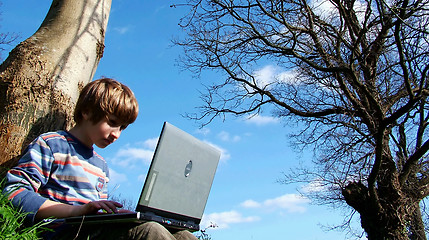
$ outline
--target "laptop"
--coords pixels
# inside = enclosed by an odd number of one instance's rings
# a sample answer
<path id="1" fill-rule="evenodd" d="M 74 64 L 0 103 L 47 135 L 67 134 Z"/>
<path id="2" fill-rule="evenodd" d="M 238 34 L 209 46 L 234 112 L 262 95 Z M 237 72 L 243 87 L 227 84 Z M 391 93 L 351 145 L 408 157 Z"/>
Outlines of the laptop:
<path id="1" fill-rule="evenodd" d="M 156 221 L 168 228 L 183 230 L 196 231 L 200 229 L 200 224 L 220 157 L 220 151 L 207 143 L 201 141 L 171 124 L 165 121 L 163 126 L 144 185 L 137 205 L 134 213 L 103 214 L 74 217 L 53 220 L 53 223 L 82 224 L 117 222 L 135 222 Z"/>

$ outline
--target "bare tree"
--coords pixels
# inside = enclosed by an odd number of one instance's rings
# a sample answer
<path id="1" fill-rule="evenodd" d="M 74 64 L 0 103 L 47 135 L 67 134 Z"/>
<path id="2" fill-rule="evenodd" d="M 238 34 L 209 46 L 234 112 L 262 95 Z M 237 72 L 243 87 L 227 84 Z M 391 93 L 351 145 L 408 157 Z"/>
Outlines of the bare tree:
<path id="1" fill-rule="evenodd" d="M 40 27 L 34 35 L 22 42 L 11 51 L 8 57 L 0 66 L 0 163 L 4 170 L 15 164 L 22 150 L 33 138 L 42 132 L 67 128 L 72 122 L 72 116 L 74 105 L 79 93 L 79 88 L 91 81 L 104 50 L 104 37 L 110 10 L 111 0 L 88 0 L 84 1 L 66 0 L 53 0 L 49 12 Z"/>
<path id="2" fill-rule="evenodd" d="M 299 126 L 300 131 L 293 134 L 296 146 L 314 148 L 316 156 L 312 168 L 296 169 L 285 174 L 285 182 L 315 181 L 326 190 L 315 195 L 323 203 L 346 204 L 360 214 L 361 224 L 369 239 L 426 239 L 420 204 L 429 193 L 428 151 L 429 147 L 428 130 L 429 106 L 426 100 L 429 92 L 427 75 L 429 67 L 428 0 L 313 0 L 189 0 L 172 6 L 188 6 L 191 12 L 180 21 L 186 37 L 174 41 L 186 50 L 181 59 L 184 68 L 193 70 L 198 74 L 207 69 L 219 70 L 226 75 L 222 81 L 211 83 L 202 97 L 204 103 L 199 112 L 191 117 L 207 125 L 214 118 L 230 114 L 239 116 L 257 114 L 263 111 L 272 110 L 274 115 Z M 258 69 L 269 63 L 274 64 L 285 71 L 269 81 L 259 78 Z"/>

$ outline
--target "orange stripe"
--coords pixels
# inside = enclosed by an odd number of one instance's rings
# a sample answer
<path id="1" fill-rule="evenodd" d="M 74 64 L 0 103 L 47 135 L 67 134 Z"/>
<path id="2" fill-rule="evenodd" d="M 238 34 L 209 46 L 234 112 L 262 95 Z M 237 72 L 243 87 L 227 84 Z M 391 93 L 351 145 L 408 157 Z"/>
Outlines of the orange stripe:
<path id="1" fill-rule="evenodd" d="M 54 163 L 55 164 L 63 165 L 64 166 L 66 165 L 79 166 L 83 168 L 83 170 L 89 173 L 98 177 L 106 178 L 105 177 L 105 175 L 98 173 L 87 168 L 82 165 L 81 163 L 77 162 L 66 162 L 58 160 L 55 160 Z"/>
<path id="2" fill-rule="evenodd" d="M 49 176 L 49 173 L 45 171 L 35 164 L 31 162 L 27 162 L 29 163 L 24 163 L 17 166 L 18 167 L 26 168 L 29 167 L 33 167 L 37 169 L 40 174 L 45 176 Z"/>
<path id="3" fill-rule="evenodd" d="M 24 174 L 20 173 L 22 172 L 15 169 L 11 169 L 10 171 L 9 169 L 9 173 L 14 174 L 12 175 L 17 175 L 21 176 Z"/>
<path id="4" fill-rule="evenodd" d="M 84 168 L 85 171 L 96 176 L 100 177 L 104 179 L 105 177 L 105 176 L 96 172 L 90 170 L 86 168 Z"/>
<path id="5" fill-rule="evenodd" d="M 46 140 L 47 139 L 53 137 L 59 137 L 63 138 L 63 136 L 57 133 L 53 133 L 53 134 L 43 136 L 42 139 Z"/>
<path id="6" fill-rule="evenodd" d="M 82 164 L 78 162 L 68 161 L 56 160 L 52 163 L 62 165 L 64 166 L 67 165 L 79 166 L 82 166 Z"/>
<path id="7" fill-rule="evenodd" d="M 66 201 L 71 202 L 71 201 L 76 202 L 87 203 L 91 201 L 79 198 L 73 198 L 65 196 L 63 196 L 55 192 L 53 192 L 50 190 L 45 190 L 47 191 L 39 192 L 40 193 L 46 194 L 57 199 Z"/>
<path id="8" fill-rule="evenodd" d="M 98 156 L 98 157 L 104 161 L 104 158 L 96 152 L 94 150 L 93 152 L 94 154 Z"/>
<path id="9" fill-rule="evenodd" d="M 26 189 L 22 188 L 16 191 L 8 197 L 8 200 L 10 200 L 20 193 L 24 191 Z"/>

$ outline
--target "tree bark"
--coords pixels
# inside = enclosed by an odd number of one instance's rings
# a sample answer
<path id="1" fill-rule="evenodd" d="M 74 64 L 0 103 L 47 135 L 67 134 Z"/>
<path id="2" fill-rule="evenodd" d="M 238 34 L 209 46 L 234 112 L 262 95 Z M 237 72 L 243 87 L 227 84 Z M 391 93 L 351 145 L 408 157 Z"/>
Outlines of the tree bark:
<path id="1" fill-rule="evenodd" d="M 0 154 L 1 176 L 8 169 L 15 164 L 23 148 L 40 133 L 47 131 L 69 128 L 72 124 L 72 117 L 74 106 L 81 88 L 92 79 L 99 61 L 103 55 L 105 34 L 112 0 L 88 0 L 84 1 L 66 0 L 54 0 L 45 19 L 35 34 L 21 43 L 11 51 L 8 57 L 0 66 Z"/>
<path id="2" fill-rule="evenodd" d="M 413 212 L 412 212 L 410 225 L 410 229 L 411 235 L 409 239 L 412 240 L 426 240 L 426 236 L 424 223 L 422 219 L 422 217 L 421 210 L 419 204 L 416 204 L 416 205 Z"/>

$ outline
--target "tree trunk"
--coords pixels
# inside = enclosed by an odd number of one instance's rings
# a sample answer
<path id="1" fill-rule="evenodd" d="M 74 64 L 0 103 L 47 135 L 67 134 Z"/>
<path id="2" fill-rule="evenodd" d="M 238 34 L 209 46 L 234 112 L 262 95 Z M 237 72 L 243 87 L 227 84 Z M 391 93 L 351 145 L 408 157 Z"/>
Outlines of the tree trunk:
<path id="1" fill-rule="evenodd" d="M 414 200 L 403 196 L 394 199 L 386 197 L 383 198 L 380 209 L 370 196 L 368 189 L 365 185 L 360 182 L 352 182 L 345 187 L 342 192 L 348 205 L 349 205 L 359 212 L 361 219 L 361 225 L 367 234 L 368 240 L 384 240 L 388 239 L 409 240 L 426 240 L 425 227 L 422 218 L 418 200 Z"/>
<path id="2" fill-rule="evenodd" d="M 406 216 L 404 216 L 403 211 L 394 208 L 401 206 L 399 205 L 385 202 L 380 210 L 378 204 L 371 198 L 367 187 L 360 182 L 352 182 L 345 187 L 342 192 L 348 205 L 349 205 L 359 212 L 361 219 L 361 225 L 367 234 L 368 240 L 385 240 L 387 239 L 408 240 L 407 233 L 404 229 Z"/>
<path id="3" fill-rule="evenodd" d="M 44 21 L 35 34 L 21 43 L 11 51 L 8 57 L 0 67 L 0 156 L 1 174 L 16 163 L 23 148 L 40 133 L 53 130 L 66 129 L 72 125 L 72 116 L 74 106 L 81 88 L 92 79 L 99 61 L 103 55 L 104 45 L 104 37 L 111 5 L 111 0 L 88 0 L 84 1 L 68 0 L 54 0 Z"/>
<path id="4" fill-rule="evenodd" d="M 361 219 L 361 226 L 365 231 L 369 240 L 385 240 L 394 239 L 398 240 L 421 239 L 425 239 L 425 233 L 419 206 L 419 201 L 423 198 L 418 194 L 409 190 L 408 184 L 412 184 L 413 180 L 401 185 L 399 179 L 400 175 L 397 170 L 394 159 L 390 154 L 389 137 L 391 133 L 391 129 L 383 129 L 379 127 L 379 131 L 383 134 L 375 133 L 379 138 L 375 147 L 375 157 L 371 171 L 367 180 L 366 185 L 361 182 L 351 182 L 341 191 L 347 204 L 359 212 Z"/>

